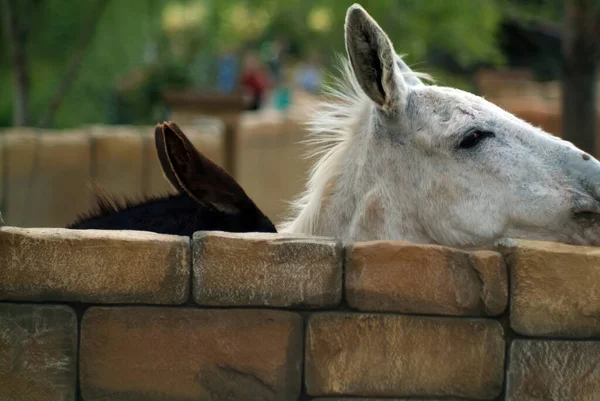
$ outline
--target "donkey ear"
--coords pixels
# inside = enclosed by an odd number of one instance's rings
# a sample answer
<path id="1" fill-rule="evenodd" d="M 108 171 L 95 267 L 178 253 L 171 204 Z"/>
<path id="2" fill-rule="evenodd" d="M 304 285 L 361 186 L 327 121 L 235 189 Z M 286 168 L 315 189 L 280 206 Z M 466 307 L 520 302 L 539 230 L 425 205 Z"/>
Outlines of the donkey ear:
<path id="1" fill-rule="evenodd" d="M 347 10 L 345 25 L 345 32 L 346 48 L 353 70 L 358 82 L 365 93 L 377 104 L 385 110 L 390 110 L 397 107 L 398 103 L 403 103 L 406 97 L 407 89 L 404 80 L 398 70 L 397 61 L 397 56 L 387 35 L 370 15 L 359 4 L 354 4 Z"/>
<path id="2" fill-rule="evenodd" d="M 163 165 L 163 169 L 168 170 L 165 174 L 170 180 L 175 179 L 177 187 L 184 191 L 201 205 L 212 207 L 223 212 L 236 213 L 250 207 L 257 208 L 235 180 L 223 169 L 200 153 L 175 123 L 170 122 L 162 124 L 161 137 L 156 139 L 157 148 L 163 143 L 164 157 L 169 166 Z"/>
<path id="3" fill-rule="evenodd" d="M 181 193 L 185 190 L 180 184 L 176 176 L 173 171 L 167 154 L 166 149 L 163 131 L 164 127 L 164 124 L 158 124 L 155 128 L 155 146 L 160 164 L 164 175 L 174 189 Z"/>

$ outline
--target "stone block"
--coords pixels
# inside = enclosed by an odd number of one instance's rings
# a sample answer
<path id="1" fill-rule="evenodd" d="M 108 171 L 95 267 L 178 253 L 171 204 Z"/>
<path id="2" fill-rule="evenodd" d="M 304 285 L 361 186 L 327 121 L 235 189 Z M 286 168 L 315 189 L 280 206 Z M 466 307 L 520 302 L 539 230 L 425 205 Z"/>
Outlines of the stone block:
<path id="1" fill-rule="evenodd" d="M 66 401 L 75 399 L 76 385 L 77 333 L 77 320 L 73 310 L 65 306 L 0 303 L 0 399 L 8 401 Z"/>
<path id="2" fill-rule="evenodd" d="M 154 136 L 155 127 L 144 127 L 142 131 L 143 148 L 144 156 L 143 162 L 145 167 L 143 173 L 143 191 L 145 195 L 158 196 L 168 194 L 173 194 L 177 193 L 164 176 L 157 154 Z"/>
<path id="3" fill-rule="evenodd" d="M 0 140 L 3 156 L 3 170 L 2 174 L 4 178 L 2 186 L 4 192 L 1 199 L 4 199 L 5 203 L 2 212 L 5 223 L 10 225 L 23 226 L 27 225 L 29 221 L 27 208 L 35 207 L 35 199 L 29 191 L 29 184 L 31 176 L 35 151 L 36 141 L 35 130 L 31 129 L 11 129 L 3 132 Z"/>
<path id="4" fill-rule="evenodd" d="M 185 302 L 188 296 L 191 260 L 189 238 L 184 237 L 134 231 L 75 230 L 52 228 L 18 228 L 5 226 L 0 229 L 0 300 L 57 301 L 77 301 L 95 303 L 122 303 L 177 304 Z"/>
<path id="5" fill-rule="evenodd" d="M 333 239 L 269 233 L 249 233 L 199 232 L 193 236 L 193 278 L 194 300 L 201 305 L 224 306 L 259 306 L 319 308 L 335 306 L 341 302 L 342 288 L 342 246 Z"/>
<path id="6" fill-rule="evenodd" d="M 453 397 L 483 400 L 490 400 L 500 395 L 504 377 L 505 344 L 501 325 L 494 320 L 480 319 L 404 316 L 396 315 L 323 312 L 311 316 L 308 321 L 306 344 L 305 371 L 306 389 L 311 396 L 413 397 Z"/>
<path id="7" fill-rule="evenodd" d="M 597 401 L 600 397 L 600 342 L 582 341 L 547 341 L 518 339 L 511 344 L 509 366 L 507 376 L 507 401 L 531 401 L 544 400 L 577 401 Z"/>
<path id="8" fill-rule="evenodd" d="M 42 227 L 64 227 L 75 220 L 78 215 L 89 210 L 92 203 L 92 195 L 89 185 L 91 178 L 91 153 L 88 132 L 84 130 L 72 130 L 68 131 L 53 132 L 45 131 L 40 137 L 38 158 L 38 167 L 31 183 L 30 202 L 27 203 L 27 226 Z"/>
<path id="9" fill-rule="evenodd" d="M 500 314 L 506 309 L 508 296 L 507 270 L 502 254 L 490 251 L 478 251 L 470 252 L 439 246 L 413 244 L 402 242 L 374 241 L 356 243 L 349 246 L 346 253 L 345 296 L 350 307 L 363 311 L 382 311 L 408 313 L 449 315 L 494 316 Z"/>
<path id="10" fill-rule="evenodd" d="M 519 241 L 519 246 L 511 250 L 508 257 L 511 274 L 511 304 L 510 311 L 512 328 L 519 334 L 530 336 L 577 338 L 584 338 L 600 335 L 600 248 L 573 246 L 558 243 L 527 241 Z"/>
<path id="11" fill-rule="evenodd" d="M 86 401 L 183 400 L 220 400 L 295 401 L 300 396 L 302 355 L 302 317 L 292 312 L 268 310 L 205 310 L 185 308 L 130 307 L 92 308 L 84 316 L 82 324 L 80 375 L 82 396 Z"/>
<path id="12" fill-rule="evenodd" d="M 245 191 L 268 217 L 276 224 L 284 219 L 289 211 L 288 206 L 282 199 L 292 199 L 304 190 L 305 180 L 316 159 L 298 157 L 307 150 L 300 141 L 304 139 L 306 132 L 302 124 L 297 124 L 286 119 L 281 120 L 277 115 L 272 118 L 257 117 L 260 121 L 249 122 L 250 116 L 243 116 L 240 126 L 239 143 L 239 158 L 236 178 Z M 285 174 L 280 173 L 285 170 Z"/>
<path id="13" fill-rule="evenodd" d="M 93 142 L 93 155 L 92 153 L 94 179 L 111 194 L 116 196 L 137 199 L 142 193 L 144 162 L 143 139 L 136 127 L 106 126 L 93 126 L 90 130 Z"/>

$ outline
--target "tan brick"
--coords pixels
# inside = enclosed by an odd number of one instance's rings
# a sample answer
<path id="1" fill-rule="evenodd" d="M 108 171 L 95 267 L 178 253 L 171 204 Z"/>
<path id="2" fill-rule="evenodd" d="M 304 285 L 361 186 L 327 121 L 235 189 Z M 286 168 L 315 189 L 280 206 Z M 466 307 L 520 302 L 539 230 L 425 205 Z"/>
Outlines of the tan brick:
<path id="1" fill-rule="evenodd" d="M 180 308 L 135 307 L 91 308 L 84 316 L 82 325 L 80 374 L 82 395 L 86 401 L 108 400 L 112 401 L 161 400 L 168 396 L 169 401 L 188 400 L 296 400 L 300 394 L 302 353 L 302 319 L 296 313 L 270 310 L 207 310 Z"/>
<path id="2" fill-rule="evenodd" d="M 84 302 L 119 303 L 179 304 L 187 300 L 191 258 L 188 238 L 144 232 L 128 231 L 78 230 L 33 228 L 25 229 L 5 226 L 0 229 L 0 300 L 80 301 Z"/>
<path id="3" fill-rule="evenodd" d="M 142 132 L 143 147 L 144 155 L 143 164 L 144 162 L 143 190 L 146 195 L 157 196 L 176 193 L 176 192 L 164 176 L 157 154 L 154 136 L 154 127 L 140 128 Z"/>
<path id="4" fill-rule="evenodd" d="M 73 311 L 65 306 L 34 305 L 0 303 L 0 399 L 8 401 L 44 401 L 48 400 L 65 401 L 75 399 L 76 375 L 77 320 Z"/>
<path id="5" fill-rule="evenodd" d="M 595 247 L 580 247 L 561 244 L 529 241 L 519 241 L 520 246 L 512 249 L 509 258 L 511 274 L 511 324 L 514 330 L 522 335 L 580 338 L 600 335 L 600 249 Z"/>
<path id="6" fill-rule="evenodd" d="M 392 315 L 324 312 L 313 315 L 309 318 L 307 331 L 305 372 L 307 393 L 314 396 L 412 397 L 459 397 L 488 400 L 500 395 L 504 376 L 503 368 L 505 347 L 502 328 L 497 321 L 478 319 L 406 316 Z"/>
<path id="7" fill-rule="evenodd" d="M 57 132 L 45 131 L 40 138 L 39 149 L 39 162 L 34 179 L 32 180 L 31 203 L 27 211 L 27 226 L 42 227 L 63 227 L 75 220 L 78 214 L 88 211 L 92 202 L 91 192 L 88 185 L 91 179 L 90 170 L 90 143 L 86 130 L 74 130 Z"/>
<path id="8" fill-rule="evenodd" d="M 139 198 L 142 193 L 143 173 L 143 159 L 144 153 L 142 136 L 138 133 L 136 127 L 94 126 L 90 129 L 94 143 L 93 154 L 95 166 L 95 179 L 110 193 L 120 197 Z"/>
<path id="9" fill-rule="evenodd" d="M 262 119 L 258 122 L 253 123 L 248 121 L 252 116 L 243 116 L 240 128 L 239 157 L 237 172 L 237 180 L 247 193 L 263 212 L 267 216 L 277 225 L 289 211 L 288 205 L 281 199 L 290 200 L 297 196 L 304 188 L 305 179 L 313 164 L 317 160 L 297 157 L 306 150 L 300 142 L 306 134 L 304 127 L 289 120 L 280 121 L 276 118 Z M 285 170 L 285 174 L 280 173 Z"/>
<path id="10" fill-rule="evenodd" d="M 569 401 L 596 401 L 600 399 L 600 342 L 576 341 L 554 341 L 516 340 L 511 344 L 509 366 L 507 377 L 507 401 L 514 401 L 552 400 Z"/>
<path id="11" fill-rule="evenodd" d="M 5 131 L 2 135 L 4 162 L 6 169 L 3 173 L 5 178 L 3 185 L 5 193 L 3 196 L 6 201 L 3 212 L 3 218 L 7 225 L 24 226 L 29 222 L 27 208 L 31 203 L 31 207 L 35 207 L 35 198 L 29 193 L 29 181 L 32 170 L 34 157 L 36 138 L 34 129 L 13 129 Z"/>
<path id="12" fill-rule="evenodd" d="M 375 241 L 354 244 L 348 247 L 346 254 L 346 275 L 345 280 L 346 298 L 350 306 L 361 311 L 385 311 L 405 313 L 456 315 L 498 315 L 506 309 L 508 294 L 508 284 L 506 267 L 501 254 L 489 251 L 468 252 L 440 246 L 411 244 L 402 242 Z"/>
<path id="13" fill-rule="evenodd" d="M 193 240 L 193 278 L 194 298 L 197 303 L 203 305 L 234 306 L 245 305 L 287 307 L 305 307 L 314 308 L 335 306 L 341 301 L 342 285 L 342 249 L 340 243 L 332 239 L 268 233 L 235 233 L 214 232 L 210 233 L 195 233 Z"/>

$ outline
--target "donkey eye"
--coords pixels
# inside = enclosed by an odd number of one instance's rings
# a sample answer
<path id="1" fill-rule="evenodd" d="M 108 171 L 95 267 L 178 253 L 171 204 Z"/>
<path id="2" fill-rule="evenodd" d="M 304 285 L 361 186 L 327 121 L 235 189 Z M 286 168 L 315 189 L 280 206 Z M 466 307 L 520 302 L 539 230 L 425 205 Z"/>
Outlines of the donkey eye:
<path id="1" fill-rule="evenodd" d="M 472 131 L 463 138 L 459 144 L 459 148 L 466 149 L 471 148 L 475 146 L 482 140 L 486 138 L 495 136 L 494 133 L 487 131 Z"/>

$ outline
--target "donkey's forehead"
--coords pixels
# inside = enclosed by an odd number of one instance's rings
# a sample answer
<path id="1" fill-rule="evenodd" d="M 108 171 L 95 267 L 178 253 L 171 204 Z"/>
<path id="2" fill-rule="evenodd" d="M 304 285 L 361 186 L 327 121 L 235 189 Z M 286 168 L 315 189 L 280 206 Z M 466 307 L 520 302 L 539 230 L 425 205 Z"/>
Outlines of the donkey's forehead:
<path id="1" fill-rule="evenodd" d="M 470 107 L 480 110 L 485 108 L 489 105 L 493 106 L 491 103 L 478 96 L 468 92 L 453 88 L 436 86 L 427 86 L 415 91 L 418 97 L 422 99 L 425 102 L 439 106 L 443 106 L 447 108 Z"/>
<path id="2" fill-rule="evenodd" d="M 448 122 L 456 119 L 481 120 L 492 121 L 498 119 L 508 119 L 513 120 L 515 117 L 492 103 L 477 95 L 454 88 L 434 86 L 424 86 L 412 91 L 409 102 L 409 113 L 430 119 L 432 115 L 436 115 L 443 121 Z"/>
<path id="3" fill-rule="evenodd" d="M 553 136 L 479 96 L 468 92 L 453 88 L 434 86 L 424 86 L 420 88 L 415 88 L 410 95 L 407 111 L 410 119 L 417 126 L 419 131 L 424 127 L 430 127 L 421 132 L 422 135 L 430 136 L 434 133 L 440 136 L 448 136 L 464 132 L 464 128 L 473 128 L 494 131 L 500 130 L 504 135 L 508 134 L 537 146 L 559 142 L 564 143 L 562 139 Z"/>
<path id="4" fill-rule="evenodd" d="M 467 94 L 459 92 L 450 88 L 444 88 L 432 86 L 428 86 L 411 91 L 407 107 L 407 111 L 409 118 L 417 121 L 425 120 L 435 124 L 436 123 L 451 124 L 465 119 L 472 120 L 476 119 L 481 109 L 478 104 L 477 100 Z"/>

